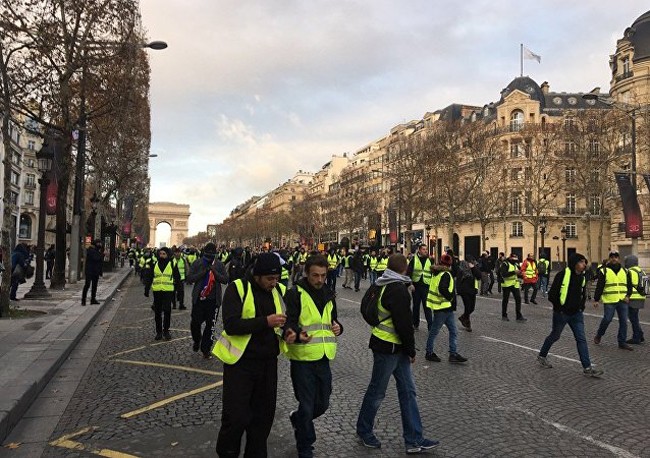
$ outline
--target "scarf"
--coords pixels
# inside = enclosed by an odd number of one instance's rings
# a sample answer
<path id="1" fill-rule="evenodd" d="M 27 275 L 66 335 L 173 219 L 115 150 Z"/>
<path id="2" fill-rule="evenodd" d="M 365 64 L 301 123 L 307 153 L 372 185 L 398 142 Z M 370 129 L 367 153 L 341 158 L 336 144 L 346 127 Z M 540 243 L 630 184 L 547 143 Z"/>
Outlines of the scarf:
<path id="1" fill-rule="evenodd" d="M 207 299 L 213 290 L 215 285 L 216 281 L 214 274 L 210 268 L 210 263 L 208 263 L 208 259 L 203 258 L 203 262 L 207 265 L 208 271 L 205 278 L 203 282 L 204 287 L 202 289 L 199 296 L 199 300 L 203 300 Z"/>
<path id="2" fill-rule="evenodd" d="M 411 278 L 407 276 L 400 274 L 389 269 L 386 269 L 382 275 L 376 281 L 376 285 L 380 286 L 384 286 L 393 283 L 400 282 L 408 284 L 411 283 Z"/>

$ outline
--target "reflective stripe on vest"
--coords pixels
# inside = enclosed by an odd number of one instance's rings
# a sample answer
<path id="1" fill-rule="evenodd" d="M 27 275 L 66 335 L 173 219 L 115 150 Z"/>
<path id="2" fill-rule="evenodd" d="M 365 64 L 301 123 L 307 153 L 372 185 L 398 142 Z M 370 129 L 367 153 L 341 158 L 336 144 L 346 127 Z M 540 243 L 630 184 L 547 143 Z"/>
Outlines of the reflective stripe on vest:
<path id="1" fill-rule="evenodd" d="M 385 271 L 387 268 L 388 260 L 389 259 L 385 257 L 378 261 L 378 262 L 375 270 L 381 272 Z"/>
<path id="2" fill-rule="evenodd" d="M 289 271 L 286 264 L 282 266 L 281 267 L 281 275 L 280 279 L 283 280 L 288 280 L 289 278 Z"/>
<path id="3" fill-rule="evenodd" d="M 503 281 L 501 284 L 502 287 L 506 287 L 517 286 L 518 284 L 517 276 L 513 275 L 503 279 Z M 508 262 L 508 273 L 513 272 L 517 270 L 515 266 L 512 264 Z"/>
<path id="4" fill-rule="evenodd" d="M 628 270 L 630 277 L 632 288 L 632 293 L 630 296 L 630 300 L 644 300 L 646 296 L 639 293 L 638 287 L 640 282 L 643 277 L 645 277 L 645 273 L 637 266 L 633 266 Z"/>
<path id="5" fill-rule="evenodd" d="M 301 263 L 305 263 L 308 257 L 308 255 L 305 251 L 305 253 L 301 253 L 299 258 L 299 262 Z"/>
<path id="6" fill-rule="evenodd" d="M 618 273 L 615 273 L 611 268 L 607 267 L 605 269 L 605 286 L 601 298 L 604 304 L 612 304 L 617 303 L 623 300 L 627 294 L 627 273 L 625 269 L 621 267 Z"/>
<path id="7" fill-rule="evenodd" d="M 329 254 L 327 258 L 328 262 L 328 265 L 330 270 L 334 269 L 338 266 L 339 262 L 338 256 L 334 255 L 335 256 L 330 255 Z"/>
<path id="8" fill-rule="evenodd" d="M 560 304 L 563 305 L 566 303 L 566 298 L 567 298 L 570 281 L 571 273 L 571 269 L 567 267 L 564 271 L 564 276 L 561 287 L 560 294 Z M 584 276 L 582 278 L 582 288 L 584 288 L 586 284 L 586 280 Z"/>
<path id="9" fill-rule="evenodd" d="M 431 269 L 431 262 L 429 258 L 427 258 L 423 266 L 417 254 L 413 259 L 413 269 L 411 279 L 415 283 L 420 281 L 421 277 L 424 283 L 428 285 L 430 284 L 432 276 Z"/>
<path id="10" fill-rule="evenodd" d="M 454 280 L 452 275 L 447 271 L 443 271 L 433 276 L 429 289 L 427 299 L 427 306 L 433 310 L 439 310 L 448 308 L 452 306 L 452 302 L 448 300 L 439 292 L 439 284 L 444 274 L 448 274 L 450 278 L 449 287 L 449 292 L 453 294 L 454 288 Z"/>
<path id="11" fill-rule="evenodd" d="M 378 260 L 377 257 L 372 257 L 372 255 L 369 259 L 369 267 L 371 270 L 375 270 L 378 264 Z"/>
<path id="12" fill-rule="evenodd" d="M 525 273 L 526 278 L 534 278 L 536 275 L 536 267 L 534 262 L 530 261 L 531 262 L 527 262 L 527 265 Z"/>
<path id="13" fill-rule="evenodd" d="M 152 291 L 174 291 L 173 268 L 173 263 L 169 261 L 165 267 L 164 271 L 161 271 L 158 263 L 156 263 L 153 270 L 153 274 Z"/>
<path id="14" fill-rule="evenodd" d="M 378 315 L 380 322 L 378 325 L 372 328 L 372 335 L 386 342 L 397 344 L 401 344 L 401 340 L 394 327 L 391 313 L 382 306 L 382 297 L 386 286 L 383 286 L 378 299 Z"/>
<path id="15" fill-rule="evenodd" d="M 237 335 L 229 336 L 224 329 L 212 349 L 212 354 L 221 360 L 224 364 L 235 364 L 242 356 L 251 338 L 251 334 Z M 251 284 L 247 281 L 247 289 L 245 293 L 244 289 L 243 280 L 239 279 L 233 282 L 237 289 L 240 298 L 243 302 L 241 319 L 249 319 L 255 317 L 255 304 Z M 272 291 L 276 314 L 284 313 L 284 303 L 282 297 L 287 289 L 281 283 L 279 286 L 281 294 L 276 287 Z M 276 334 L 281 334 L 281 330 L 278 328 L 275 329 Z"/>
<path id="16" fill-rule="evenodd" d="M 286 344 L 286 355 L 290 360 L 307 361 L 316 361 L 321 359 L 325 356 L 330 360 L 335 358 L 337 347 L 337 340 L 332 330 L 332 318 L 333 304 L 331 300 L 325 305 L 322 316 L 308 292 L 298 285 L 296 290 L 300 293 L 301 309 L 301 313 L 299 317 L 299 321 L 302 331 L 305 331 L 311 337 L 311 341 L 307 343 L 302 343 Z"/>
<path id="17" fill-rule="evenodd" d="M 174 262 L 178 269 L 180 277 L 181 280 L 185 280 L 186 275 L 185 268 L 185 261 L 183 257 L 179 258 L 174 258 Z"/>

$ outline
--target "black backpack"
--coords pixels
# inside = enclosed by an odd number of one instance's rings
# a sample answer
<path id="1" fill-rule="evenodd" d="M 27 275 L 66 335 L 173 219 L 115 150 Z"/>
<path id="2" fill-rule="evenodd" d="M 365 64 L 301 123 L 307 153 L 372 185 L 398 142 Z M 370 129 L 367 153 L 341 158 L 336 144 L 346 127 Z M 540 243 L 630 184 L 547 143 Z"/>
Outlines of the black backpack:
<path id="1" fill-rule="evenodd" d="M 229 281 L 232 282 L 238 279 L 244 278 L 245 274 L 245 270 L 244 266 L 242 262 L 239 258 L 233 258 L 229 263 L 228 269 L 228 273 Z"/>
<path id="2" fill-rule="evenodd" d="M 379 302 L 383 289 L 383 287 L 375 285 L 371 285 L 365 293 L 361 301 L 360 312 L 366 322 L 373 327 L 378 325 L 382 321 L 383 321 L 389 317 L 387 317 L 382 320 L 379 319 L 379 312 L 378 308 Z"/>

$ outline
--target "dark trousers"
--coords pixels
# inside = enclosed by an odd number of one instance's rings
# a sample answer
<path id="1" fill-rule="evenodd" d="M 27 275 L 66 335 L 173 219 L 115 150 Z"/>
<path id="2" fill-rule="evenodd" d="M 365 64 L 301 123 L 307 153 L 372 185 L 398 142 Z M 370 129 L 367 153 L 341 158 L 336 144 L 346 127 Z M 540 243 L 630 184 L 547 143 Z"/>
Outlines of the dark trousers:
<path id="1" fill-rule="evenodd" d="M 183 308 L 184 306 L 184 282 L 182 282 L 174 285 L 174 295 L 172 300 L 172 304 L 175 308 L 177 303 L 178 302 L 179 307 Z"/>
<path id="2" fill-rule="evenodd" d="M 51 278 L 53 270 L 54 265 L 54 261 L 52 261 L 48 260 L 46 263 L 46 279 L 47 279 Z"/>
<path id="3" fill-rule="evenodd" d="M 354 285 L 355 291 L 359 291 L 360 287 L 360 283 L 362 274 L 363 273 L 355 271 L 354 274 Z"/>
<path id="4" fill-rule="evenodd" d="M 223 386 L 221 427 L 218 436 L 216 450 L 219 457 L 239 458 L 242 436 L 246 432 L 246 443 L 244 457 L 267 457 L 267 440 L 271 430 L 275 414 L 277 390 L 277 358 L 253 360 L 243 358 L 233 365 L 224 364 L 223 375 Z"/>
<path id="5" fill-rule="evenodd" d="M 82 303 L 86 303 L 86 300 L 89 287 L 91 290 L 91 301 L 96 301 L 96 295 L 99 277 L 100 276 L 86 276 L 84 285 L 82 293 Z"/>
<path id="6" fill-rule="evenodd" d="M 173 291 L 153 291 L 153 298 L 154 302 L 153 306 L 155 315 L 155 321 L 156 333 L 166 332 L 169 331 L 171 318 L 171 304 L 174 293 Z"/>
<path id="7" fill-rule="evenodd" d="M 18 279 L 12 277 L 11 282 L 10 293 L 10 297 L 11 301 L 16 299 L 17 290 L 20 283 Z"/>
<path id="8" fill-rule="evenodd" d="M 490 294 L 492 294 L 492 289 L 494 285 L 495 281 L 494 271 L 490 271 L 488 275 L 489 275 L 489 280 L 488 291 L 486 291 Z"/>
<path id="9" fill-rule="evenodd" d="M 464 308 L 464 312 L 460 317 L 464 319 L 470 320 L 470 315 L 474 312 L 476 303 L 476 294 L 471 294 L 461 293 L 460 296 L 463 302 Z"/>
<path id="10" fill-rule="evenodd" d="M 516 316 L 519 317 L 521 316 L 521 299 L 520 290 L 517 284 L 514 286 L 506 287 L 502 287 L 502 316 L 505 317 L 507 316 L 507 312 L 509 296 L 511 292 L 515 300 Z"/>
<path id="11" fill-rule="evenodd" d="M 299 404 L 298 409 L 294 415 L 292 420 L 296 429 L 295 435 L 298 454 L 300 458 L 313 456 L 312 446 L 316 440 L 316 435 L 313 420 L 324 414 L 328 409 L 330 396 L 332 392 L 332 377 L 328 358 L 324 358 L 317 361 L 291 361 L 291 378 L 295 396 Z"/>
<path id="12" fill-rule="evenodd" d="M 529 289 L 533 288 L 532 289 L 532 294 L 530 298 L 533 302 L 536 298 L 537 292 L 537 284 L 535 283 L 525 283 L 523 284 L 524 296 L 524 300 L 527 304 L 529 301 L 528 295 Z"/>
<path id="13" fill-rule="evenodd" d="M 195 344 L 200 344 L 200 348 L 203 353 L 209 354 L 211 350 L 212 342 L 211 338 L 217 305 L 215 300 L 197 300 L 197 302 L 192 306 L 190 327 L 192 338 Z M 205 326 L 202 332 L 202 326 L 205 322 Z"/>
<path id="14" fill-rule="evenodd" d="M 326 284 L 330 289 L 333 292 L 335 292 L 338 273 L 338 269 L 333 269 L 335 270 L 328 270 L 326 282 Z"/>
<path id="15" fill-rule="evenodd" d="M 427 305 L 427 300 L 429 285 L 418 283 L 415 284 L 415 289 L 412 294 L 412 309 L 413 325 L 415 329 L 419 328 L 420 322 L 420 306 L 424 313 L 427 324 L 427 330 L 431 328 L 433 321 L 432 310 Z"/>

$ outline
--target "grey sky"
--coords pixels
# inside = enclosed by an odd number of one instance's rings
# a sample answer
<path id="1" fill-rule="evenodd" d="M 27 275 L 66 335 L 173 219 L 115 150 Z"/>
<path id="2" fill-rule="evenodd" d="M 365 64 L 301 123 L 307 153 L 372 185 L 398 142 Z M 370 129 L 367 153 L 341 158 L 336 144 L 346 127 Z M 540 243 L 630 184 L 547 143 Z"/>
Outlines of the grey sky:
<path id="1" fill-rule="evenodd" d="M 549 81 L 552 91 L 589 91 L 596 85 L 607 91 L 610 79 L 608 60 L 624 30 L 650 8 L 647 1 L 629 0 L 614 3 L 606 0 L 571 2 L 556 0 L 524 1 L 494 0 L 329 1 L 321 0 L 141 0 L 143 22 L 150 39 L 168 41 L 169 49 L 151 52 L 152 152 L 159 155 L 150 162 L 151 200 L 190 204 L 190 234 L 205 230 L 206 224 L 221 222 L 234 207 L 253 195 L 265 193 L 291 177 L 298 169 L 316 171 L 334 154 L 351 153 L 386 134 L 392 127 L 453 103 L 480 105 L 498 100 L 500 91 L 520 72 L 519 43 L 542 56 L 542 63 L 526 60 L 524 72 L 538 82 Z"/>

